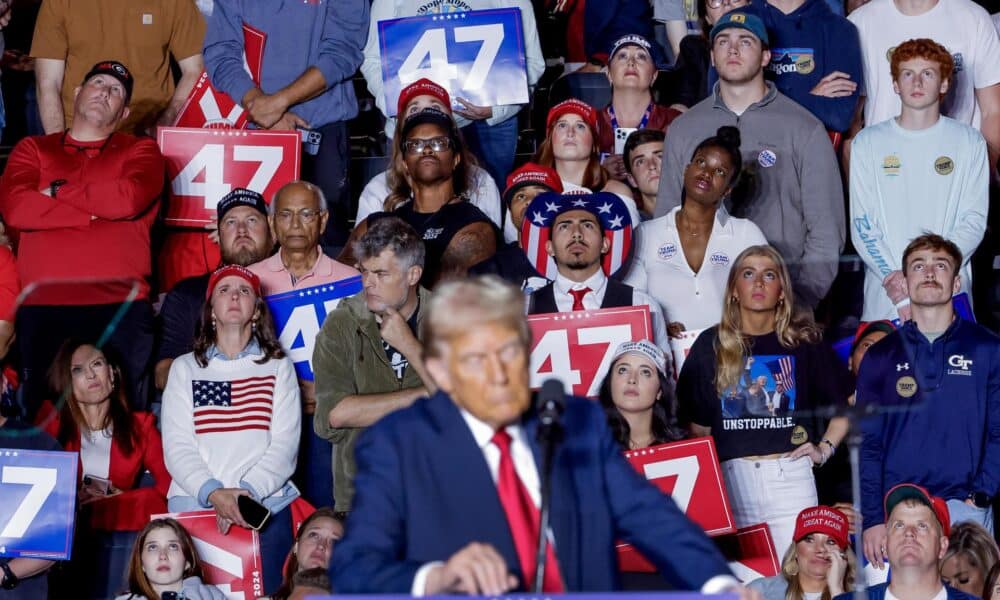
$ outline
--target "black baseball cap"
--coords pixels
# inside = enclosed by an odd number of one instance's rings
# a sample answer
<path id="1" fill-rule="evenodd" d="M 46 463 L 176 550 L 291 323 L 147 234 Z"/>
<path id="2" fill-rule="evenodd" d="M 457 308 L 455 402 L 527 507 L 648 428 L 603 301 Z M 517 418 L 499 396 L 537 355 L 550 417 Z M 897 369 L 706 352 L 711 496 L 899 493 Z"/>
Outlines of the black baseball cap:
<path id="1" fill-rule="evenodd" d="M 244 188 L 236 188 L 225 195 L 217 204 L 217 219 L 220 224 L 224 216 L 229 210 L 239 206 L 247 206 L 258 210 L 262 215 L 267 216 L 267 205 L 262 195 L 255 191 Z"/>
<path id="2" fill-rule="evenodd" d="M 91 78 L 97 75 L 104 74 L 115 78 L 122 84 L 125 90 L 125 104 L 127 105 L 131 98 L 134 82 L 132 75 L 125 65 L 120 62 L 113 60 L 107 60 L 96 63 L 88 72 L 84 77 L 81 85 L 85 84 Z"/>
<path id="3" fill-rule="evenodd" d="M 435 124 L 447 132 L 448 136 L 454 140 L 458 137 L 458 129 L 456 123 L 450 115 L 432 107 L 429 107 L 408 117 L 404 122 L 400 136 L 400 140 L 405 140 L 408 134 L 416 127 L 423 124 Z"/>

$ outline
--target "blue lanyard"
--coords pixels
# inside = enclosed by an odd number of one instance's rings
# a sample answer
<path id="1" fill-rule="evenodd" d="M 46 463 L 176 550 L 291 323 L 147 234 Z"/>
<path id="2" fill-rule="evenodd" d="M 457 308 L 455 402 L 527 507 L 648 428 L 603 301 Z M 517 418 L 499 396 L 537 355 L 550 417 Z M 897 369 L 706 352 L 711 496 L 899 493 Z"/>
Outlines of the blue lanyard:
<path id="1" fill-rule="evenodd" d="M 641 129 L 647 126 L 653 106 L 652 101 L 647 107 L 637 128 Z M 611 120 L 612 131 L 619 128 L 614 109 L 612 104 L 608 104 L 608 110 Z"/>

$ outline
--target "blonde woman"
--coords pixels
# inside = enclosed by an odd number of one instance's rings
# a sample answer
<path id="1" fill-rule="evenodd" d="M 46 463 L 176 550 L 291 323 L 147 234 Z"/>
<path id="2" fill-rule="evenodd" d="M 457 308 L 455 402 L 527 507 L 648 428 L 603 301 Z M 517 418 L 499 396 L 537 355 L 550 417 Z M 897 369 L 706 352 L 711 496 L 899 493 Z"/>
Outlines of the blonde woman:
<path id="1" fill-rule="evenodd" d="M 818 504 L 813 468 L 830 460 L 847 431 L 846 417 L 833 417 L 824 428 L 819 414 L 845 405 L 851 388 L 849 372 L 824 342 L 810 316 L 793 313 L 794 295 L 788 270 L 780 254 L 772 246 L 758 245 L 747 248 L 736 257 L 727 280 L 724 307 L 719 325 L 703 332 L 692 346 L 678 381 L 679 417 L 694 436 L 712 435 L 716 444 L 737 528 L 763 522 L 769 525 L 777 553 L 790 545 L 797 516 L 802 509 Z"/>
<path id="2" fill-rule="evenodd" d="M 765 600 L 829 600 L 838 595 L 852 590 L 856 573 L 856 563 L 848 545 L 848 520 L 846 515 L 835 508 L 824 506 L 815 506 L 801 511 L 797 518 L 792 543 L 784 554 L 780 573 L 774 577 L 761 578 L 751 582 L 748 587 L 760 591 Z"/>

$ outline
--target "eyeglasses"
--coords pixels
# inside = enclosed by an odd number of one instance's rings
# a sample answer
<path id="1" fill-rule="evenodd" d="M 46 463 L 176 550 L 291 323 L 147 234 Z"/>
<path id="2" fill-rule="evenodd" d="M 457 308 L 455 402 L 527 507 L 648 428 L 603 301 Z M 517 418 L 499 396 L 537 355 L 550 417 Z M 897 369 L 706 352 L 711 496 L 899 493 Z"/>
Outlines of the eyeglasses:
<path id="1" fill-rule="evenodd" d="M 717 9 L 721 7 L 725 4 L 728 4 L 733 7 L 738 7 L 747 4 L 747 0 L 706 0 L 706 5 L 713 9 Z"/>
<path id="2" fill-rule="evenodd" d="M 444 136 L 427 139 L 416 138 L 405 140 L 402 145 L 408 154 L 418 154 L 423 152 L 428 147 L 435 152 L 441 152 L 450 148 L 452 144 L 450 138 Z"/>
<path id="3" fill-rule="evenodd" d="M 324 211 L 315 209 L 304 209 L 296 211 L 286 209 L 277 212 L 276 215 L 277 220 L 283 223 L 291 223 L 296 216 L 300 219 L 302 223 L 309 224 L 315 221 Z"/>

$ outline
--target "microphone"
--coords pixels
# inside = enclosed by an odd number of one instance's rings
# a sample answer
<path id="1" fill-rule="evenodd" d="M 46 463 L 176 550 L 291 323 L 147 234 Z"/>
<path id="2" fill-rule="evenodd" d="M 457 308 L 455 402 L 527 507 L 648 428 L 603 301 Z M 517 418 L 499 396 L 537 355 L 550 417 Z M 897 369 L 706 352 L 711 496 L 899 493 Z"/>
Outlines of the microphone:
<path id="1" fill-rule="evenodd" d="M 543 384 L 539 393 L 538 406 L 538 413 L 540 424 L 543 428 L 548 428 L 553 426 L 559 424 L 564 408 L 565 395 L 564 386 L 561 380 L 557 379 L 548 379 Z"/>
<path id="2" fill-rule="evenodd" d="M 538 396 L 537 410 L 539 420 L 537 436 L 542 452 L 542 465 L 539 473 L 541 498 L 539 518 L 539 527 L 536 551 L 536 566 L 533 589 L 535 594 L 542 594 L 547 553 L 550 495 L 550 484 L 555 448 L 562 438 L 563 431 L 561 420 L 565 402 L 564 383 L 558 379 L 548 379 L 543 384 Z"/>

